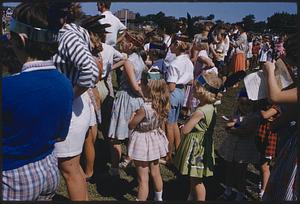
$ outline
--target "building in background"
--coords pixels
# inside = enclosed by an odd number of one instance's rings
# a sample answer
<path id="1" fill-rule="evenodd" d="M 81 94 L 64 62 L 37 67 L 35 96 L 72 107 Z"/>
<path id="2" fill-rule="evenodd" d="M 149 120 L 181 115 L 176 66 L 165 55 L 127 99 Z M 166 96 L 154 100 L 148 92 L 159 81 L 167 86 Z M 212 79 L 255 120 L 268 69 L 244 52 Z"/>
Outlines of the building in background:
<path id="1" fill-rule="evenodd" d="M 136 13 L 133 12 L 128 9 L 123 9 L 116 11 L 114 14 L 115 16 L 119 18 L 122 23 L 128 28 L 130 29 L 134 29 L 135 28 L 135 24 L 134 26 L 133 22 L 136 18 Z"/>

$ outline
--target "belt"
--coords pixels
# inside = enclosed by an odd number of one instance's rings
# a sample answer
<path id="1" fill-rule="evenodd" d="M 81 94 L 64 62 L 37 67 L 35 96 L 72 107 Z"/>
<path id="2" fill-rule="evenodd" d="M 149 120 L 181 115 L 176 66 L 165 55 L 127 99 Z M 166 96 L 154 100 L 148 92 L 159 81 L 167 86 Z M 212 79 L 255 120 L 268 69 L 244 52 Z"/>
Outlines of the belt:
<path id="1" fill-rule="evenodd" d="M 176 88 L 183 89 L 184 88 L 184 84 L 176 84 Z"/>

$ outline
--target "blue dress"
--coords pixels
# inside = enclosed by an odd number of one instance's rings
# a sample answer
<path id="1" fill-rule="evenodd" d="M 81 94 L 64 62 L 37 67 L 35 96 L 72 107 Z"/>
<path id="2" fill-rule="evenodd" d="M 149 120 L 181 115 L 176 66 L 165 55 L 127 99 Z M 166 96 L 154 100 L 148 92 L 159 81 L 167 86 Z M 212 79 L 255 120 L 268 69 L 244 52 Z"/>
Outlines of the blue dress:
<path id="1" fill-rule="evenodd" d="M 139 96 L 132 90 L 130 85 L 123 71 L 122 80 L 120 84 L 120 89 L 117 93 L 114 102 L 112 110 L 112 116 L 109 131 L 108 137 L 112 139 L 123 140 L 128 138 L 129 132 L 128 123 L 133 112 L 139 109 L 143 103 L 143 99 Z M 134 69 L 136 82 L 140 83 L 142 73 L 146 66 L 141 58 L 138 54 L 134 53 L 129 56 L 128 60 L 134 65 Z"/>

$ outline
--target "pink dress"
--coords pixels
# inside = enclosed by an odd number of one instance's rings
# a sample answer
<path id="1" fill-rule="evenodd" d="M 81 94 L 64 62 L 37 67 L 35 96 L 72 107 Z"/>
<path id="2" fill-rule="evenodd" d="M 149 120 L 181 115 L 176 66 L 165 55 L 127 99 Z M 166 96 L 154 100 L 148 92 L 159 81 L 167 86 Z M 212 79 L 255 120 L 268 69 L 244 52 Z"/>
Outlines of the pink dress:
<path id="1" fill-rule="evenodd" d="M 151 161 L 159 159 L 166 156 L 168 152 L 168 141 L 164 132 L 160 127 L 161 125 L 156 114 L 155 110 L 153 110 L 151 102 L 145 102 L 142 107 L 144 108 L 145 112 L 145 117 L 139 124 L 131 133 L 129 137 L 128 156 L 134 160 L 141 161 Z"/>

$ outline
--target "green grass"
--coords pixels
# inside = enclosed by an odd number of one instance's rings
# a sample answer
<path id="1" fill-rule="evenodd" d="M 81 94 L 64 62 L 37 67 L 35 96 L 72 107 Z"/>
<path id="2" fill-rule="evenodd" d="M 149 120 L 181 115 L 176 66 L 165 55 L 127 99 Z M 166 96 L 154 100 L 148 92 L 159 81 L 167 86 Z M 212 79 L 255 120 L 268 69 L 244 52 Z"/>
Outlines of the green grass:
<path id="1" fill-rule="evenodd" d="M 96 143 L 96 154 L 95 169 L 94 174 L 101 179 L 96 179 L 96 184 L 88 184 L 88 188 L 90 200 L 99 201 L 125 200 L 134 201 L 137 193 L 137 186 L 136 175 L 134 167 L 130 165 L 126 170 L 121 170 L 121 179 L 102 178 L 101 175 L 107 171 L 109 164 L 108 164 L 109 151 L 107 145 L 100 132 L 99 137 Z M 185 201 L 188 194 L 189 187 L 187 178 L 178 176 L 173 168 L 169 168 L 161 164 L 161 172 L 164 183 L 164 200 L 171 200 L 175 201 L 178 200 Z M 213 135 L 215 144 L 216 151 L 222 142 L 225 136 L 224 126 L 226 122 L 220 117 L 223 115 L 230 116 L 232 113 L 236 103 L 236 96 L 240 88 L 232 88 L 223 94 L 221 105 L 217 106 L 217 120 Z M 214 200 L 221 194 L 224 188 L 220 187 L 219 181 L 222 176 L 222 166 L 217 165 L 216 176 L 209 179 L 205 182 L 207 187 L 207 200 Z M 59 200 L 66 199 L 68 196 L 64 180 L 62 178 L 57 192 L 58 196 L 54 199 Z M 255 185 L 249 178 L 247 184 L 248 195 L 252 201 L 257 199 L 255 193 Z M 249 166 L 249 173 L 257 176 L 257 171 L 253 166 Z M 149 193 L 149 200 L 152 200 L 153 193 L 152 195 L 153 188 L 150 186 Z"/>

